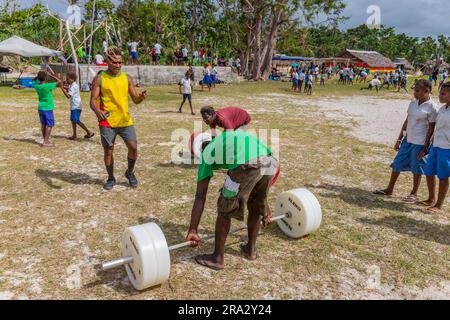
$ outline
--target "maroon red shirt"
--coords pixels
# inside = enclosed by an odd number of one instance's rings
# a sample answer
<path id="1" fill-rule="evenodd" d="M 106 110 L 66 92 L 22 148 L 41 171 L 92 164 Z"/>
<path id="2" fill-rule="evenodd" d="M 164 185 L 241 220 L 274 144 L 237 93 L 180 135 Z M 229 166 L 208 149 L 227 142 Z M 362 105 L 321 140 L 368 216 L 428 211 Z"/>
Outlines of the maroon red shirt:
<path id="1" fill-rule="evenodd" d="M 227 107 L 216 111 L 217 121 L 217 125 L 227 130 L 235 130 L 240 127 L 246 125 L 250 123 L 251 119 L 250 115 L 243 109 L 236 107 Z"/>

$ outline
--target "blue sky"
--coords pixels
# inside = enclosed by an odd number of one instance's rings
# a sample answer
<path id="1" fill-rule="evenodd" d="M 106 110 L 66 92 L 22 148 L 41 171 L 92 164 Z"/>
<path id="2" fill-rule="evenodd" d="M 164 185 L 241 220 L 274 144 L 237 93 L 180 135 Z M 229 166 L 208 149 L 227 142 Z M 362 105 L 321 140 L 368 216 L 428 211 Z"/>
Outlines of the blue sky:
<path id="1" fill-rule="evenodd" d="M 442 34 L 450 37 L 450 25 L 448 15 L 450 12 L 450 0 L 343 0 L 347 5 L 344 14 L 350 18 L 346 23 L 341 26 L 343 29 L 354 27 L 365 23 L 369 15 L 365 12 L 370 5 L 379 5 L 381 12 L 381 23 L 387 26 L 392 26 L 396 28 L 397 32 L 419 37 L 428 36 L 436 36 Z M 67 0 L 19 0 L 18 2 L 23 6 L 30 6 L 37 2 L 48 3 L 51 10 L 60 13 L 64 16 L 67 5 Z M 116 4 L 120 0 L 113 0 Z"/>

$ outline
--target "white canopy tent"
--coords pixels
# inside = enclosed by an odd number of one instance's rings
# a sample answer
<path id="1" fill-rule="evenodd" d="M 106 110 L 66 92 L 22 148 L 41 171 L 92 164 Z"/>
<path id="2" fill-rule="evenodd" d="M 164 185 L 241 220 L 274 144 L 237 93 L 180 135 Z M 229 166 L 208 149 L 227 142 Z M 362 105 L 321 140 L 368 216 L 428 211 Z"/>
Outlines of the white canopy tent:
<path id="1" fill-rule="evenodd" d="M 0 55 L 11 56 L 16 55 L 29 58 L 32 57 L 45 57 L 60 56 L 62 53 L 59 51 L 54 50 L 41 46 L 22 38 L 15 36 L 1 42 L 0 43 Z"/>

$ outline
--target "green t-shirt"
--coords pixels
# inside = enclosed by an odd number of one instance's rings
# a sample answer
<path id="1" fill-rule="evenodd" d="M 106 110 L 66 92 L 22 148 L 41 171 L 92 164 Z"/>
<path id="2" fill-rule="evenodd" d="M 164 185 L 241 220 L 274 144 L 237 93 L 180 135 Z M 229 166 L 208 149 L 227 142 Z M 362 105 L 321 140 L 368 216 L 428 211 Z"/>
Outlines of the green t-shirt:
<path id="1" fill-rule="evenodd" d="M 201 181 L 209 177 L 213 177 L 213 170 L 220 169 L 224 169 L 231 170 L 256 158 L 267 155 L 271 155 L 271 150 L 255 136 L 240 130 L 235 131 L 226 131 L 212 140 L 202 153 L 202 162 L 198 170 L 197 181 Z"/>
<path id="2" fill-rule="evenodd" d="M 56 87 L 56 83 L 48 83 L 38 84 L 36 81 L 34 84 L 34 88 L 36 91 L 38 95 L 39 99 L 38 110 L 53 110 L 54 108 L 54 103 L 52 91 L 57 88 Z"/>

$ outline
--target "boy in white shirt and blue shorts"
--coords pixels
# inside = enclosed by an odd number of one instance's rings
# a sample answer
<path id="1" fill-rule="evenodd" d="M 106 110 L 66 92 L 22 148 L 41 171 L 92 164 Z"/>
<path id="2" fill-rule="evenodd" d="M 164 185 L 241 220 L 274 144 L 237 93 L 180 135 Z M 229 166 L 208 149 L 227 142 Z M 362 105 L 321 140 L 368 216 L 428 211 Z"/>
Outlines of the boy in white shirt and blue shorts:
<path id="1" fill-rule="evenodd" d="M 66 88 L 62 87 L 63 92 L 70 102 L 71 115 L 70 116 L 71 124 L 72 122 L 73 133 L 71 137 L 68 138 L 71 140 L 77 140 L 77 124 L 86 132 L 85 139 L 88 139 L 94 136 L 94 133 L 89 130 L 80 120 L 82 109 L 82 102 L 79 87 L 76 80 L 77 80 L 76 74 L 70 71 L 67 75 L 67 82 L 68 86 L 66 90 Z"/>

